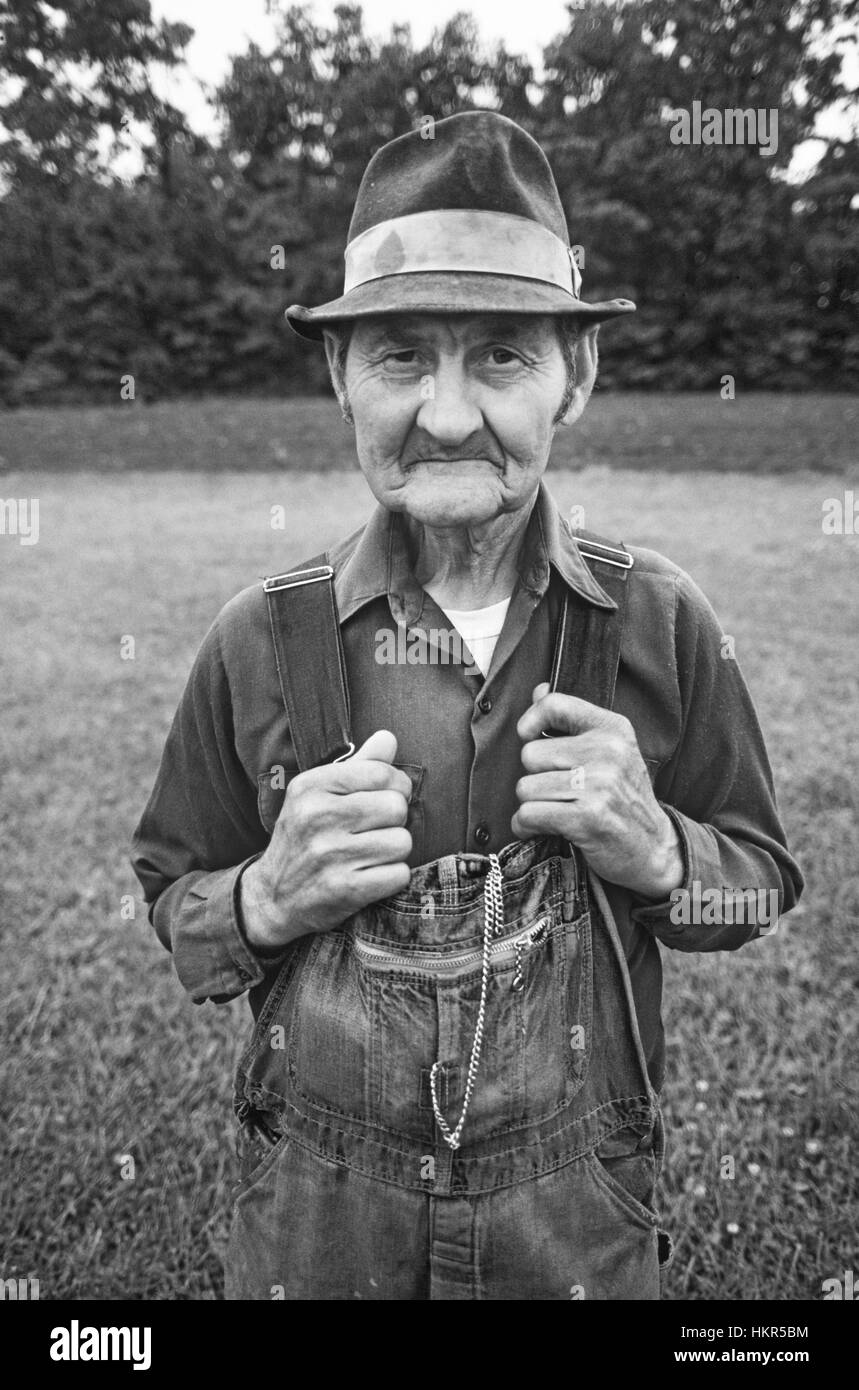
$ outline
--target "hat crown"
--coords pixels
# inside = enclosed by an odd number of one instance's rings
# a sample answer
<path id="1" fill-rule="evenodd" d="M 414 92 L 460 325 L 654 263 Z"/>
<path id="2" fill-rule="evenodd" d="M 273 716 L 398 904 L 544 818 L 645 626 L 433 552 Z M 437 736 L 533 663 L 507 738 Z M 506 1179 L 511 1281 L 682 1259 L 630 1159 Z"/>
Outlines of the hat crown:
<path id="1" fill-rule="evenodd" d="M 575 314 L 581 323 L 597 323 L 635 310 L 632 301 L 619 299 L 588 304 L 580 298 L 581 277 L 569 240 L 564 208 L 548 160 L 537 142 L 516 123 L 493 111 L 472 111 L 434 121 L 422 120 L 419 127 L 383 145 L 369 161 L 358 191 L 345 248 L 343 294 L 313 309 L 296 303 L 287 310 L 288 323 L 302 336 L 319 339 L 328 325 L 386 314 Z"/>
<path id="2" fill-rule="evenodd" d="M 514 122 L 492 111 L 460 113 L 437 121 L 428 131 L 414 130 L 385 144 L 372 158 L 361 181 L 349 229 L 349 242 L 382 221 L 449 208 L 510 214 L 537 222 L 568 244 L 568 233 L 563 207 L 549 163 L 537 142 Z"/>

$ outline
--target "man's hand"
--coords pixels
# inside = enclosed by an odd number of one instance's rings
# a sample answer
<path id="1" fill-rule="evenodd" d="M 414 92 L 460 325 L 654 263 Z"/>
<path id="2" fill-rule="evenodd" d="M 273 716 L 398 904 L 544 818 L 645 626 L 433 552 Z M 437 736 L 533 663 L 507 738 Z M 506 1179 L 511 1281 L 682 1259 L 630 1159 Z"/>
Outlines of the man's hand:
<path id="1" fill-rule="evenodd" d="M 571 696 L 550 692 L 545 683 L 533 691 L 534 702 L 518 722 L 517 731 L 523 741 L 522 760 L 526 772 L 515 788 L 521 804 L 512 821 L 513 834 L 522 840 L 540 835 L 558 835 L 579 847 L 593 870 L 602 878 L 660 902 L 683 882 L 683 859 L 675 827 L 654 796 L 632 725 L 625 717 Z M 542 738 L 543 731 L 559 735 Z"/>
<path id="2" fill-rule="evenodd" d="M 364 906 L 406 889 L 411 875 L 406 862 L 413 843 L 405 826 L 412 787 L 407 774 L 391 765 L 397 750 L 396 736 L 386 730 L 372 734 L 348 761 L 322 766 L 297 775 L 290 783 L 269 845 L 261 857 L 246 869 L 240 881 L 242 917 L 249 943 L 262 952 L 275 952 L 305 933 L 330 931 Z"/>

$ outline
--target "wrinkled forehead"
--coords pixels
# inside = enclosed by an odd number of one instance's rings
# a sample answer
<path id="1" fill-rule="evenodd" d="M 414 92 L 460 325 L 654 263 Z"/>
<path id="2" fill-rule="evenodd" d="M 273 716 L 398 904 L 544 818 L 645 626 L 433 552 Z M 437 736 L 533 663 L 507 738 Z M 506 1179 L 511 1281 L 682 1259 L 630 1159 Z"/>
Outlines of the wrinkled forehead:
<path id="1" fill-rule="evenodd" d="M 423 342 L 456 347 L 489 340 L 501 340 L 537 350 L 557 341 L 557 324 L 553 316 L 542 314 L 407 314 L 403 313 L 356 320 L 352 337 L 370 350 L 388 344 Z"/>

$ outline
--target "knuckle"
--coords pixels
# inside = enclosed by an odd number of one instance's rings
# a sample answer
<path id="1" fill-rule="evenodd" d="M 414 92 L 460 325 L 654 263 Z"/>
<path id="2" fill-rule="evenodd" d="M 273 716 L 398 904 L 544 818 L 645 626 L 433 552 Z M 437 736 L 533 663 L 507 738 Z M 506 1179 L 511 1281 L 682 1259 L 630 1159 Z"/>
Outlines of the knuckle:
<path id="1" fill-rule="evenodd" d="M 405 859 L 410 855 L 412 848 L 412 838 L 411 833 L 404 827 L 393 830 L 393 851 L 399 859 Z"/>
<path id="2" fill-rule="evenodd" d="M 395 826 L 404 822 L 403 807 L 403 799 L 395 792 L 387 789 L 377 793 L 374 799 L 374 808 L 380 820 L 384 826 Z"/>
<path id="3" fill-rule="evenodd" d="M 307 850 L 310 857 L 313 861 L 322 862 L 327 858 L 326 845 L 325 837 L 319 833 L 314 833 L 308 837 Z"/>
<path id="4" fill-rule="evenodd" d="M 407 810 L 404 800 L 399 794 L 387 789 L 381 789 L 368 794 L 368 800 L 364 803 L 362 819 L 365 825 L 372 825 L 381 829 L 392 828 L 404 823 Z"/>
<path id="5" fill-rule="evenodd" d="M 307 774 L 299 773 L 288 782 L 285 790 L 284 803 L 288 803 L 294 805 L 301 802 L 308 790 L 306 778 Z"/>
<path id="6" fill-rule="evenodd" d="M 305 797 L 292 810 L 292 822 L 297 831 L 306 835 L 314 835 L 320 832 L 329 821 L 328 808 L 326 804 L 310 797 Z"/>
<path id="7" fill-rule="evenodd" d="M 319 813 L 322 808 L 327 804 L 330 798 L 330 793 L 310 783 L 301 791 L 296 799 L 296 804 L 306 814 L 311 816 Z"/>
<path id="8" fill-rule="evenodd" d="M 391 880 L 393 886 L 391 891 L 401 891 L 407 888 L 409 884 L 411 876 L 411 872 L 407 864 L 403 863 L 398 863 L 392 866 Z"/>
<path id="9" fill-rule="evenodd" d="M 290 804 L 285 801 L 283 811 L 283 819 L 288 822 L 290 832 L 303 836 L 312 824 L 312 818 L 308 814 L 306 806 L 300 801 Z"/>
<path id="10" fill-rule="evenodd" d="M 335 794 L 349 793 L 366 788 L 369 784 L 373 764 L 367 761 L 360 760 L 330 765 L 325 770 L 328 775 L 326 779 L 326 788 Z"/>
<path id="11" fill-rule="evenodd" d="M 528 742 L 523 745 L 521 753 L 521 760 L 523 765 L 528 771 L 532 771 L 536 770 L 539 745 L 532 742 Z"/>
<path id="12" fill-rule="evenodd" d="M 549 722 L 556 727 L 562 729 L 567 726 L 567 722 L 575 708 L 569 695 L 558 692 L 553 692 L 545 697 L 544 705 Z"/>
<path id="13" fill-rule="evenodd" d="M 318 829 L 310 838 L 308 847 L 312 859 L 321 864 L 326 864 L 335 859 L 341 848 L 334 840 L 330 834 Z"/>
<path id="14" fill-rule="evenodd" d="M 393 765 L 384 763 L 376 763 L 374 767 L 374 772 L 377 779 L 377 785 L 380 790 L 392 791 L 401 789 L 403 782 L 410 784 L 407 775 Z"/>
<path id="15" fill-rule="evenodd" d="M 345 879 L 341 878 L 336 882 L 332 882 L 332 892 L 339 893 L 342 902 L 350 909 L 354 910 L 362 906 L 371 899 L 367 891 L 367 876 L 352 875 Z"/>

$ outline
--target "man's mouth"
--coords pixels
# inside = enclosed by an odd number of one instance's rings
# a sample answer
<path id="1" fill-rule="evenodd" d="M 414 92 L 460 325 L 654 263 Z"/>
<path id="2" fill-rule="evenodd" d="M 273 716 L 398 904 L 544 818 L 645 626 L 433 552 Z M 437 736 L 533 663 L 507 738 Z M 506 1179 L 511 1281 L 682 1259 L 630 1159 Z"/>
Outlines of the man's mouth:
<path id="1" fill-rule="evenodd" d="M 434 456 L 422 457 L 406 461 L 403 467 L 412 468 L 420 464 L 449 467 L 466 467 L 482 463 L 498 469 L 503 467 L 502 463 L 485 455 L 449 458 Z"/>

